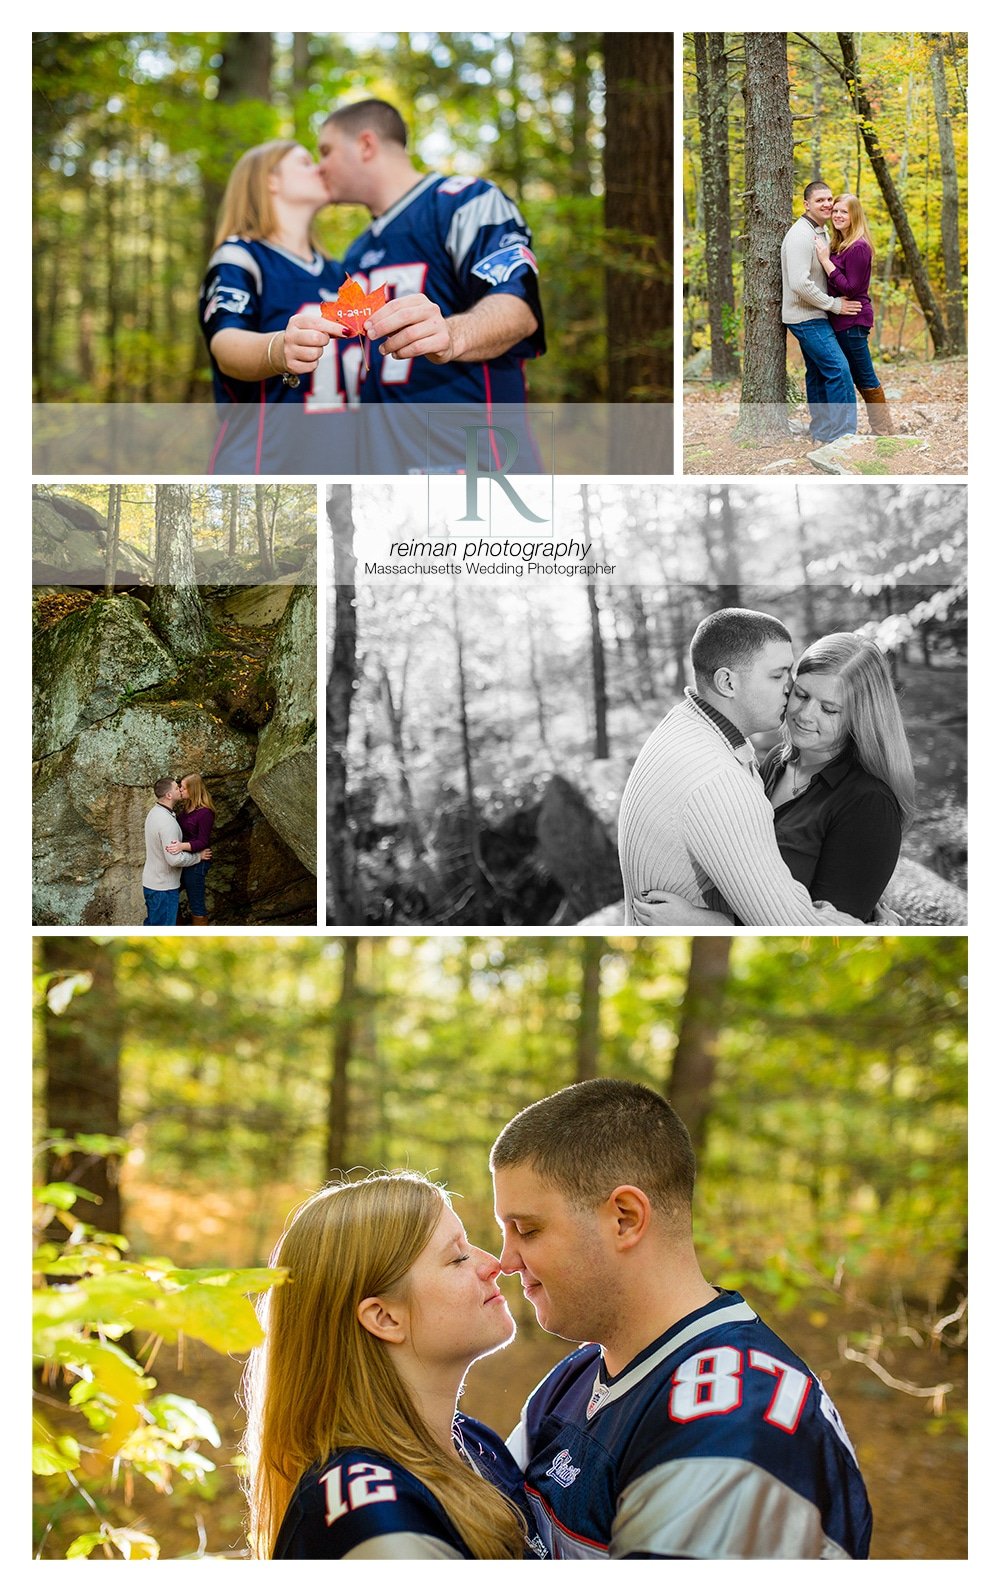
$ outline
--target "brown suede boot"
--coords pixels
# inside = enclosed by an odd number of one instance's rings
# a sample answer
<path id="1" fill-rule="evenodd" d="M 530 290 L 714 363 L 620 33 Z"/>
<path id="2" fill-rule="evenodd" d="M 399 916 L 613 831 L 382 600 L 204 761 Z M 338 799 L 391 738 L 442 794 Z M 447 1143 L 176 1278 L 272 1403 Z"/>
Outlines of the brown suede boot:
<path id="1" fill-rule="evenodd" d="M 208 924 L 208 920 L 207 916 L 202 916 L 192 915 L 190 920 L 192 925 L 199 926 Z"/>
<path id="2" fill-rule="evenodd" d="M 887 404 L 884 389 L 880 385 L 870 389 L 860 389 L 861 396 L 865 402 L 870 430 L 873 434 L 887 436 L 894 434 L 890 411 Z"/>

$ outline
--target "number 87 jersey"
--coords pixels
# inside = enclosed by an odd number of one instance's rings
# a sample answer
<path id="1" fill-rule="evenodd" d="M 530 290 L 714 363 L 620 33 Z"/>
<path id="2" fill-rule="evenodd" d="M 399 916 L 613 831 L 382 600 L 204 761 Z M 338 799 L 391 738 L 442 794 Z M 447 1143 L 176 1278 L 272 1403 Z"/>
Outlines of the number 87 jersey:
<path id="1" fill-rule="evenodd" d="M 855 1454 L 836 1409 L 817 1378 L 736 1293 L 722 1290 L 715 1301 L 680 1321 L 613 1378 L 608 1375 L 598 1345 L 586 1345 L 560 1363 L 530 1396 L 508 1446 L 525 1470 L 527 1493 L 549 1551 L 555 1558 L 858 1559 L 867 1558 L 873 1518 Z"/>

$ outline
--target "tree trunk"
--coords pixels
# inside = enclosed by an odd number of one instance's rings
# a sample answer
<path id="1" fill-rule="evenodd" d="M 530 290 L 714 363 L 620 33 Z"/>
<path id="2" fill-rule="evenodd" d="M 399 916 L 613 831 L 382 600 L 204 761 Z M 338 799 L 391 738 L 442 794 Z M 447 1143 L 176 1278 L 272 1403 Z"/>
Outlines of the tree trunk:
<path id="1" fill-rule="evenodd" d="M 697 1155 L 704 1149 L 708 1114 L 717 1058 L 719 1036 L 722 1024 L 732 936 L 711 934 L 692 938 L 688 979 L 667 1092 L 674 1108 L 685 1122 Z"/>
<path id="2" fill-rule="evenodd" d="M 390 735 L 390 742 L 394 753 L 406 821 L 405 830 L 420 860 L 426 859 L 427 846 L 414 800 L 409 778 L 403 732 L 403 710 L 402 691 L 399 703 L 394 700 L 391 681 L 385 663 L 380 663 L 380 683 L 383 702 Z"/>
<path id="3" fill-rule="evenodd" d="M 357 1004 L 357 969 L 358 939 L 353 936 L 344 936 L 340 942 L 342 953 L 342 976 L 340 996 L 333 1014 L 333 1035 L 330 1086 L 328 1100 L 325 1177 L 340 1177 L 346 1170 L 349 1140 L 349 1066 L 353 1051 Z"/>
<path id="4" fill-rule="evenodd" d="M 119 544 L 122 487 L 119 483 L 110 485 L 108 496 L 107 530 L 105 549 L 104 594 L 108 597 L 114 597 Z"/>
<path id="5" fill-rule="evenodd" d="M 802 507 L 799 489 L 797 484 L 794 491 L 796 510 L 796 537 L 800 561 L 803 616 L 807 645 L 817 638 L 817 626 L 812 584 L 809 569 L 809 550 L 805 519 Z"/>
<path id="6" fill-rule="evenodd" d="M 328 513 L 332 530 L 335 591 L 333 640 L 327 695 L 327 829 L 328 923 L 349 924 L 358 922 L 359 904 L 356 898 L 355 857 L 348 816 L 347 793 L 347 750 L 351 710 L 356 684 L 356 650 L 357 646 L 354 535 L 351 488 L 347 486 L 330 486 L 328 493 Z"/>
<path id="7" fill-rule="evenodd" d="M 937 46 L 930 57 L 930 67 L 941 159 L 941 233 L 946 282 L 945 306 L 950 343 L 956 353 L 965 353 L 967 348 L 964 309 L 963 277 L 959 231 L 959 192 L 955 153 L 944 65 L 944 43 L 942 35 L 935 35 Z"/>
<path id="8" fill-rule="evenodd" d="M 721 546 L 721 580 L 717 590 L 720 607 L 740 607 L 742 602 L 739 542 L 729 487 L 724 485 L 718 488 L 719 511 L 718 515 L 719 535 Z"/>
<path id="9" fill-rule="evenodd" d="M 540 742 L 543 748 L 548 752 L 547 727 L 543 676 L 539 664 L 535 617 L 529 596 L 526 600 L 526 626 L 528 645 L 528 667 L 536 713 L 536 717 Z"/>
<path id="10" fill-rule="evenodd" d="M 296 32 L 292 36 L 292 92 L 291 96 L 294 118 L 294 136 L 309 147 L 313 133 L 310 121 L 310 103 L 307 97 L 312 75 L 312 60 L 309 47 L 311 37 L 310 33 Z"/>
<path id="11" fill-rule="evenodd" d="M 631 585 L 626 589 L 630 615 L 632 634 L 640 696 L 643 701 L 651 701 L 656 697 L 649 637 L 649 624 L 641 586 Z"/>
<path id="12" fill-rule="evenodd" d="M 223 33 L 215 103 L 221 111 L 213 126 L 212 157 L 202 168 L 203 201 L 200 208 L 203 221 L 202 258 L 205 263 L 211 256 L 220 205 L 229 173 L 247 147 L 262 142 L 278 130 L 266 128 L 259 110 L 251 102 L 272 103 L 271 76 L 274 38 L 269 32 Z M 193 402 L 198 392 L 198 370 L 204 362 L 204 346 L 199 329 L 195 324 L 184 401 Z"/>
<path id="13" fill-rule="evenodd" d="M 607 726 L 607 706 L 606 663 L 595 580 L 589 579 L 586 584 L 590 629 L 592 678 L 595 732 L 593 757 L 599 761 L 609 757 L 609 742 Z M 582 511 L 582 539 L 586 545 L 591 540 L 588 489 L 582 485 L 580 491 Z"/>
<path id="14" fill-rule="evenodd" d="M 611 32 L 603 35 L 606 96 L 605 163 L 605 228 L 608 251 L 605 288 L 609 334 L 608 399 L 614 407 L 640 400 L 669 404 L 672 396 L 673 186 L 672 35 L 667 33 Z M 619 440 L 611 446 L 627 449 L 634 443 L 638 414 L 622 424 Z"/>
<path id="15" fill-rule="evenodd" d="M 274 566 L 269 544 L 266 511 L 266 487 L 259 483 L 255 485 L 255 503 L 258 555 L 264 577 L 269 580 L 274 574 Z"/>
<path id="16" fill-rule="evenodd" d="M 156 529 L 154 587 L 149 607 L 153 624 L 172 652 L 180 659 L 194 658 L 206 648 L 209 636 L 208 624 L 195 576 L 190 486 L 185 484 L 160 484 L 155 487 L 155 523 Z"/>
<path id="17" fill-rule="evenodd" d="M 793 157 L 785 33 L 748 33 L 744 35 L 746 58 L 745 99 L 744 354 L 738 436 L 771 441 L 787 436 L 786 334 L 782 320 L 781 243 L 791 221 Z"/>
<path id="18" fill-rule="evenodd" d="M 229 509 L 228 538 L 228 553 L 230 557 L 235 556 L 238 549 L 239 533 L 240 487 L 236 483 L 225 489 L 228 495 Z"/>
<path id="19" fill-rule="evenodd" d="M 81 938 L 43 937 L 40 945 L 47 990 L 60 974 L 87 972 L 93 977 L 90 990 L 75 994 L 61 1015 L 52 1012 L 46 1003 L 44 1017 L 46 1070 L 45 1103 L 47 1134 L 119 1136 L 120 1132 L 120 1053 L 123 1025 L 118 1001 L 115 974 L 116 947 Z M 75 1152 L 68 1157 L 50 1161 L 46 1176 L 79 1185 L 92 1193 L 96 1206 L 81 1201 L 76 1209 L 80 1219 L 105 1232 L 120 1233 L 124 1224 L 116 1158 Z M 60 1223 L 57 1236 L 64 1240 L 67 1232 Z"/>
<path id="20" fill-rule="evenodd" d="M 589 138 L 592 122 L 590 99 L 592 76 L 589 58 L 599 39 L 593 33 L 582 33 L 572 36 L 573 63 L 571 73 L 572 105 L 570 166 L 571 192 L 576 195 L 589 195 L 591 188 L 591 156 Z"/>
<path id="21" fill-rule="evenodd" d="M 895 226 L 891 224 L 881 272 L 882 291 L 876 313 L 872 342 L 876 350 L 881 347 L 887 295 L 892 280 L 897 238 Z M 897 187 L 901 200 L 905 201 L 908 170 L 914 84 L 914 75 L 912 71 L 908 74 L 903 143 L 897 175 Z"/>
<path id="22" fill-rule="evenodd" d="M 951 346 L 950 338 L 935 297 L 905 209 L 895 185 L 881 146 L 874 120 L 872 106 L 861 83 L 853 36 L 849 33 L 837 33 L 844 64 L 843 77 L 861 118 L 861 131 L 870 162 L 891 219 L 896 229 L 908 273 L 931 336 L 935 357 L 961 352 Z"/>
<path id="23" fill-rule="evenodd" d="M 479 814 L 476 802 L 470 729 L 468 715 L 468 691 L 465 667 L 464 642 L 458 600 L 457 583 L 452 582 L 451 599 L 458 696 L 458 711 L 465 793 L 467 846 L 472 870 L 472 883 L 476 922 L 483 922 L 484 899 L 479 840 Z"/>
<path id="24" fill-rule="evenodd" d="M 735 311 L 732 265 L 728 125 L 728 83 L 724 33 L 694 33 L 700 132 L 706 276 L 713 379 L 722 381 L 739 375 L 739 359 L 734 345 Z"/>
<path id="25" fill-rule="evenodd" d="M 587 936 L 582 940 L 581 955 L 581 978 L 579 1014 L 576 1027 L 576 1052 L 575 1083 L 597 1077 L 600 1045 L 600 970 L 602 956 L 607 947 L 603 936 Z"/>

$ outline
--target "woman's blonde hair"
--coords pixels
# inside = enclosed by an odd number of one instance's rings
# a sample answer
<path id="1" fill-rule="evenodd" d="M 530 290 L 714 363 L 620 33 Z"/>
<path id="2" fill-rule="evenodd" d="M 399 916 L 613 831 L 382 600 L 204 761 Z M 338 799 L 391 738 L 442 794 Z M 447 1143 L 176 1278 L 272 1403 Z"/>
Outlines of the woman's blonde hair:
<path id="1" fill-rule="evenodd" d="M 852 744 L 862 767 L 888 785 L 899 806 L 904 829 L 912 821 L 915 811 L 915 782 L 912 758 L 887 661 L 876 643 L 852 633 L 833 633 L 817 640 L 804 652 L 795 668 L 795 678 L 810 674 L 831 674 L 841 681 L 844 691 L 844 724 L 846 740 Z"/>
<path id="2" fill-rule="evenodd" d="M 843 233 L 831 223 L 832 237 L 831 251 L 837 253 L 843 253 L 850 245 L 863 238 L 868 244 L 874 260 L 874 246 L 863 207 L 859 198 L 852 194 L 845 193 L 834 199 L 834 205 L 846 204 L 848 212 L 848 227 Z"/>
<path id="3" fill-rule="evenodd" d="M 369 1333 L 358 1318 L 358 1306 L 366 1298 L 405 1286 L 406 1274 L 428 1242 L 448 1200 L 446 1192 L 418 1174 L 394 1171 L 324 1188 L 296 1209 L 270 1261 L 289 1270 L 289 1281 L 262 1297 L 260 1312 L 266 1339 L 250 1356 L 244 1376 L 249 1540 L 253 1558 L 271 1559 L 285 1511 L 301 1476 L 340 1447 L 361 1447 L 382 1452 L 418 1477 L 439 1501 L 476 1559 L 522 1558 L 525 1523 L 511 1502 L 455 1455 L 444 1451 L 426 1424 L 386 1344 Z"/>
<path id="4" fill-rule="evenodd" d="M 236 163 L 229 178 L 220 207 L 213 247 L 218 247 L 226 238 L 237 236 L 246 239 L 266 241 L 277 232 L 277 223 L 268 178 L 289 151 L 302 146 L 296 140 L 276 139 L 247 150 Z M 309 241 L 314 250 L 317 246 L 310 227 Z"/>
<path id="5" fill-rule="evenodd" d="M 199 772 L 182 776 L 178 783 L 188 785 L 188 795 L 176 804 L 177 808 L 185 812 L 190 812 L 204 807 L 215 813 L 215 804 Z"/>

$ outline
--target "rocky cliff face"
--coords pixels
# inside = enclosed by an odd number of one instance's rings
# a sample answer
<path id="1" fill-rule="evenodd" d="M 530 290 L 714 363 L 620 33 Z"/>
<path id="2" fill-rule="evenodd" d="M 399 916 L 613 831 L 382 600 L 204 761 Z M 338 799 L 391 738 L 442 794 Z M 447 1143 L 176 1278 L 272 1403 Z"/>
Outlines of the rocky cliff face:
<path id="1" fill-rule="evenodd" d="M 201 772 L 217 806 L 208 894 L 209 921 L 221 924 L 315 923 L 315 587 L 239 588 L 239 620 L 229 612 L 235 592 L 225 587 L 203 592 L 211 636 L 203 657 L 177 660 L 153 627 L 149 606 L 136 597 L 50 591 L 36 598 L 34 617 L 34 920 L 37 924 L 140 925 L 145 914 L 141 886 L 144 818 L 153 800 L 151 784 L 162 775 Z"/>

